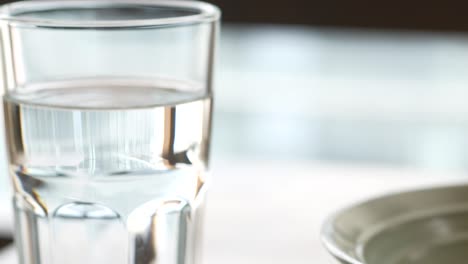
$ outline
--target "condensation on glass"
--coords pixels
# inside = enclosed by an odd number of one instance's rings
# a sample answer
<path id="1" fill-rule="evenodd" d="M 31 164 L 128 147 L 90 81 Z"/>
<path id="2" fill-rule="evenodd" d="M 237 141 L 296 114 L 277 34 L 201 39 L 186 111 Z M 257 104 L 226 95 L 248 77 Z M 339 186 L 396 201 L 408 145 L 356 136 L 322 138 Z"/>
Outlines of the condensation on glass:
<path id="1" fill-rule="evenodd" d="M 211 121 L 213 56 L 220 11 L 210 4 L 195 1 L 163 0 L 95 0 L 61 1 L 37 0 L 12 3 L 0 7 L 1 47 L 1 78 L 4 92 L 3 99 L 9 162 L 9 172 L 14 188 L 15 238 L 21 264 L 103 263 L 122 264 L 186 264 L 199 263 L 201 221 L 208 166 Z"/>

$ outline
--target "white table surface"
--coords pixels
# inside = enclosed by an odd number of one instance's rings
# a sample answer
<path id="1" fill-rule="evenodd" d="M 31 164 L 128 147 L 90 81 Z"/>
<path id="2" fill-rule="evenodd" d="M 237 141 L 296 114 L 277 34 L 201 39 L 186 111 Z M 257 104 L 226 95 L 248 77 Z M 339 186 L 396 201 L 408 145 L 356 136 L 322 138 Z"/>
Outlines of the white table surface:
<path id="1" fill-rule="evenodd" d="M 447 184 L 457 184 L 468 182 L 465 174 L 436 172 L 424 170 L 369 166 L 357 166 L 333 163 L 237 160 L 215 161 L 213 168 L 214 177 L 208 198 L 204 244 L 204 264 L 236 264 L 241 263 L 250 264 L 282 264 L 286 263 L 297 264 L 329 264 L 336 263 L 322 247 L 319 237 L 321 223 L 329 213 L 351 203 L 393 191 Z M 16 263 L 16 257 L 12 247 L 0 253 L 0 263 L 5 264 Z"/>
<path id="2" fill-rule="evenodd" d="M 241 161 L 216 162 L 214 172 L 216 177 L 209 197 L 206 242 L 206 264 L 227 263 L 277 264 L 284 263 L 298 264 L 307 263 L 335 263 L 321 245 L 319 235 L 321 223 L 330 213 L 351 203 L 393 191 L 426 187 L 444 184 L 457 184 L 468 182 L 465 174 L 437 172 L 417 169 L 405 169 L 369 166 L 360 166 L 305 162 L 265 161 Z"/>

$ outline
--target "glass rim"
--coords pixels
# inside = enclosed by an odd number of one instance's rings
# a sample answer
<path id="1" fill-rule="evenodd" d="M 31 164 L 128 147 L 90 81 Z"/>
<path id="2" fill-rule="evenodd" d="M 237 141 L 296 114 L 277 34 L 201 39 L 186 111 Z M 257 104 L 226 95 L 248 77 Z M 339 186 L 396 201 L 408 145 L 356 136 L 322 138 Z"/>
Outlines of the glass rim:
<path id="1" fill-rule="evenodd" d="M 0 6 L 0 21 L 5 21 L 12 25 L 30 27 L 55 28 L 103 29 L 131 28 L 166 27 L 205 23 L 217 21 L 220 17 L 221 13 L 219 9 L 214 5 L 205 2 L 189 0 L 26 0 L 5 4 Z M 145 7 L 165 7 L 183 9 L 197 12 L 194 14 L 160 18 L 145 18 L 106 20 L 76 19 L 72 20 L 30 17 L 26 16 L 18 16 L 22 14 L 62 9 L 63 8 L 72 8 L 81 9 L 100 8 L 102 9 L 120 6 Z"/>

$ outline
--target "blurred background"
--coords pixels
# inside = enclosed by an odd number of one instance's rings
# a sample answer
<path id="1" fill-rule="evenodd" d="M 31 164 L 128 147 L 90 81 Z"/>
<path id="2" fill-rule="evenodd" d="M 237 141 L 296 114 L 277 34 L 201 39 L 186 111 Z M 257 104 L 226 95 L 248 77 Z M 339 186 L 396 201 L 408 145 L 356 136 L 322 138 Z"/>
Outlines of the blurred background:
<path id="1" fill-rule="evenodd" d="M 451 0 L 440 1 L 300 0 L 278 1 L 256 0 L 215 0 L 210 2 L 222 7 L 223 15 L 215 82 L 216 94 L 212 151 L 213 181 L 209 195 L 206 220 L 205 257 L 207 264 L 224 263 L 269 263 L 335 263 L 320 245 L 319 235 L 320 225 L 330 212 L 349 204 L 391 191 L 428 186 L 466 182 L 468 174 L 468 22 L 466 16 L 466 2 Z M 4 203 L 9 207 L 6 177 L 2 177 Z"/>
<path id="2" fill-rule="evenodd" d="M 466 147 L 464 126 L 468 107 L 465 102 L 468 48 L 467 41 L 468 21 L 462 12 L 468 5 L 455 1 L 402 1 L 380 2 L 361 0 L 349 2 L 337 0 L 327 1 L 292 0 L 287 2 L 258 0 L 246 1 L 219 1 L 210 1 L 222 7 L 224 20 L 217 71 L 217 107 L 214 152 L 215 158 L 221 155 L 274 159 L 315 160 L 378 164 L 388 166 L 411 166 L 450 169 L 465 169 L 468 165 L 464 152 Z"/>
<path id="3" fill-rule="evenodd" d="M 344 206 L 385 193 L 428 186 L 464 183 L 468 177 L 468 21 L 464 12 L 468 4 L 461 1 L 373 1 L 367 0 L 345 1 L 340 0 L 320 1 L 215 0 L 211 2 L 222 7 L 224 21 L 221 33 L 216 81 L 216 104 L 212 158 L 214 179 L 209 199 L 205 256 L 208 263 L 336 263 L 322 248 L 319 238 L 320 225 L 330 213 Z"/>

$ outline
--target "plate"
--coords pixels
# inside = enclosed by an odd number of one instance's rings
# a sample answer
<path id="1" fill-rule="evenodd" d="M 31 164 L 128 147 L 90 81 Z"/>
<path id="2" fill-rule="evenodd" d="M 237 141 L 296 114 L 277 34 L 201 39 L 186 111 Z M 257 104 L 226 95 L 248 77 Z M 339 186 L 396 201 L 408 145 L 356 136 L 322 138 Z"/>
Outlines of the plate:
<path id="1" fill-rule="evenodd" d="M 468 185 L 426 189 L 399 193 L 370 200 L 344 209 L 331 216 L 323 225 L 321 237 L 324 244 L 331 254 L 341 262 L 347 264 L 459 264 L 468 262 Z"/>

